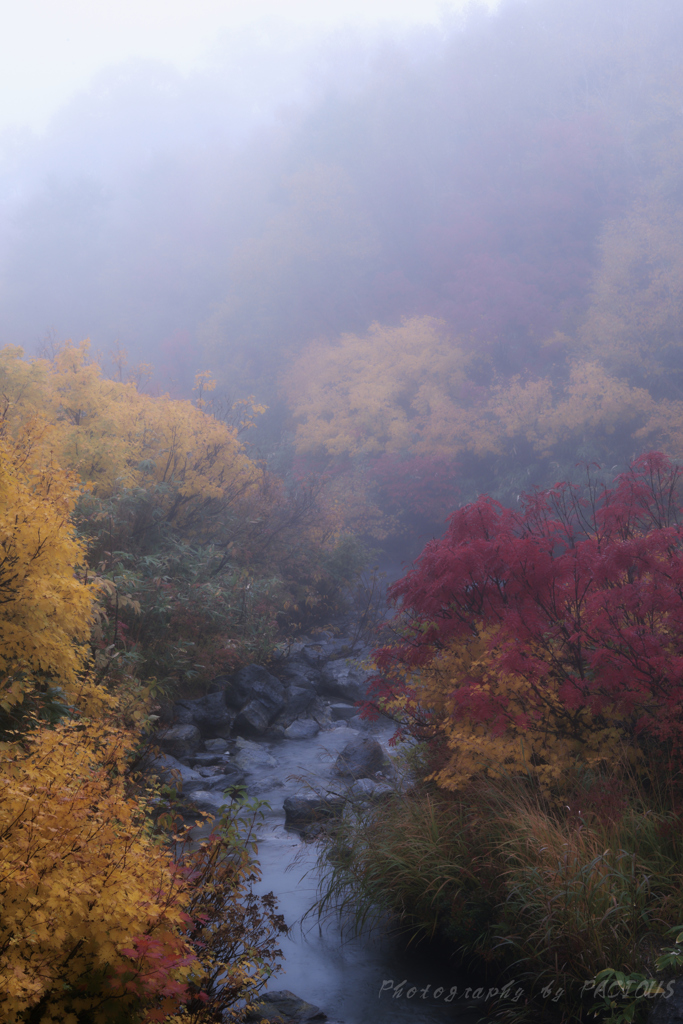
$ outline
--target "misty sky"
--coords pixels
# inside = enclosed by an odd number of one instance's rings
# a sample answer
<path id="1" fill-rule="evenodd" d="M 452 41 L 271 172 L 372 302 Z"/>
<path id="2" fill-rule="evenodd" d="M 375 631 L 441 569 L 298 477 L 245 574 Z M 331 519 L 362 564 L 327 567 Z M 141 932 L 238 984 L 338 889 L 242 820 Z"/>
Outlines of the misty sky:
<path id="1" fill-rule="evenodd" d="M 235 34 L 246 31 L 269 39 L 274 33 L 300 39 L 312 33 L 327 32 L 346 26 L 362 28 L 386 22 L 401 26 L 434 23 L 463 5 L 464 0 L 116 0 L 26 0 L 4 7 L 0 43 L 0 130 L 24 126 L 41 131 L 52 114 L 76 92 L 86 87 L 93 76 L 106 67 L 132 59 L 159 60 L 187 73 L 212 62 Z"/>

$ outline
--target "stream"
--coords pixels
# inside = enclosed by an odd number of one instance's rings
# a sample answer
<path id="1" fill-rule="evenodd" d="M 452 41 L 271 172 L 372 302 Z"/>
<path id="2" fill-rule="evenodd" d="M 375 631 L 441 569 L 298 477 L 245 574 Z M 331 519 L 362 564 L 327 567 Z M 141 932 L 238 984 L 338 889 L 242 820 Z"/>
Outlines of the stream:
<path id="1" fill-rule="evenodd" d="M 258 742 L 263 754 L 272 756 L 278 768 L 267 762 L 247 774 L 248 792 L 269 803 L 260 832 L 258 855 L 262 871 L 259 893 L 274 892 L 291 933 L 280 941 L 284 956 L 283 971 L 270 980 L 272 990 L 288 989 L 324 1010 L 330 1020 L 353 1024 L 410 1022 L 416 1024 L 463 1021 L 471 1024 L 476 1018 L 472 992 L 477 983 L 449 962 L 445 955 L 424 943 L 406 950 L 400 940 L 377 932 L 355 938 L 343 933 L 337 918 L 319 923 L 316 915 L 300 922 L 315 900 L 317 883 L 315 843 L 305 842 L 297 832 L 285 829 L 284 798 L 302 792 L 301 776 L 320 782 L 330 777 L 335 757 L 357 732 L 340 726 L 303 741 Z M 393 727 L 372 733 L 385 747 Z M 463 998 L 470 986 L 469 999 Z"/>

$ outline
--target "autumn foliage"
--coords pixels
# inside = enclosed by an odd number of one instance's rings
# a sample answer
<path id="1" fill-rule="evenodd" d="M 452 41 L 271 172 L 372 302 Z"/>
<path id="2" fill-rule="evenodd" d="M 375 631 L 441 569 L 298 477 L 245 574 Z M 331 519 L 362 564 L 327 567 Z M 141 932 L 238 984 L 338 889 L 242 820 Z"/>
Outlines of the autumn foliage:
<path id="1" fill-rule="evenodd" d="M 434 776 L 440 785 L 453 789 L 478 772 L 530 771 L 550 785 L 575 761 L 596 765 L 628 756 L 636 765 L 651 765 L 654 756 L 662 768 L 675 764 L 683 743 L 683 514 L 680 470 L 659 453 L 641 457 L 611 486 L 600 486 L 590 475 L 584 487 L 564 483 L 526 496 L 520 511 L 505 508 L 486 496 L 452 514 L 444 538 L 429 543 L 415 566 L 390 592 L 401 605 L 402 638 L 397 646 L 381 649 L 378 659 L 385 677 L 376 690 L 379 703 L 394 710 L 405 730 L 428 741 L 433 751 Z"/>

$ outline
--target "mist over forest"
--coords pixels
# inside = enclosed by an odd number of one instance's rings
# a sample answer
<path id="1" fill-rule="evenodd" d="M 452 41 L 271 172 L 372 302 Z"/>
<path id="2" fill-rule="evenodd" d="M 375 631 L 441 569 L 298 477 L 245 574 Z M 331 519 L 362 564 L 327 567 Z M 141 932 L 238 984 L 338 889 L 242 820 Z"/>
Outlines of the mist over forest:
<path id="1" fill-rule="evenodd" d="M 153 386 L 186 397 L 197 371 L 210 369 L 230 399 L 251 395 L 270 407 L 259 429 L 262 448 L 294 476 L 326 471 L 350 510 L 349 528 L 380 536 L 440 523 L 449 510 L 484 490 L 512 503 L 524 489 L 570 475 L 581 460 L 616 466 L 653 446 L 683 455 L 683 354 L 680 343 L 683 255 L 680 238 L 683 10 L 666 0 L 508 0 L 492 14 L 476 6 L 434 28 L 265 43 L 245 34 L 225 42 L 209 70 L 187 74 L 143 61 L 107 70 L 53 119 L 43 136 L 5 136 L 0 254 L 0 341 L 36 354 L 57 341 L 89 337 L 96 354 L 123 347 L 130 361 L 154 364 Z"/>

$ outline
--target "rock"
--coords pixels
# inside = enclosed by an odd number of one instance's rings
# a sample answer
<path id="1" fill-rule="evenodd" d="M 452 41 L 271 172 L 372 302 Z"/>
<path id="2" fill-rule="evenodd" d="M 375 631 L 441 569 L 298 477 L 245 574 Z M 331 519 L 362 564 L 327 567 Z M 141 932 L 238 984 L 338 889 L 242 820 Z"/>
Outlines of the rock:
<path id="1" fill-rule="evenodd" d="M 221 753 L 199 752 L 189 759 L 190 760 L 192 767 L 208 767 L 224 763 Z"/>
<path id="2" fill-rule="evenodd" d="M 292 740 L 306 740 L 315 737 L 319 731 L 319 726 L 317 722 L 312 719 L 303 719 L 294 722 L 289 727 L 284 730 L 284 738 Z"/>
<path id="3" fill-rule="evenodd" d="M 194 755 L 200 744 L 201 738 L 199 730 L 195 724 L 180 724 L 172 727 L 159 734 L 155 738 L 164 752 L 176 758 L 188 757 Z"/>
<path id="4" fill-rule="evenodd" d="M 357 716 L 357 708 L 354 706 L 349 704 L 335 703 L 330 706 L 330 713 L 333 721 L 343 720 L 348 722 L 348 721 Z"/>
<path id="5" fill-rule="evenodd" d="M 647 1024 L 683 1024 L 683 978 L 678 978 L 675 982 L 663 981 L 664 995 L 653 998 L 653 1003 L 647 1019 Z"/>
<path id="6" fill-rule="evenodd" d="M 394 791 L 392 787 L 386 783 L 382 782 L 377 782 L 369 778 L 361 778 L 356 780 L 349 790 L 349 796 L 358 800 L 373 800 L 392 795 Z"/>
<path id="7" fill-rule="evenodd" d="M 263 735 L 268 728 L 271 720 L 271 716 L 267 710 L 259 701 L 251 701 L 237 714 L 234 724 L 235 731 L 242 736 L 258 736 Z"/>
<path id="8" fill-rule="evenodd" d="M 192 803 L 196 805 L 200 810 L 208 811 L 210 813 L 215 813 L 223 806 L 228 806 L 231 802 L 232 798 L 223 794 L 221 791 L 203 789 L 193 790 L 191 797 Z"/>
<path id="9" fill-rule="evenodd" d="M 237 768 L 247 773 L 251 773 L 256 772 L 268 767 L 272 768 L 277 767 L 277 761 L 268 752 L 264 747 L 258 744 L 240 737 L 237 741 L 237 751 L 234 761 Z"/>
<path id="10" fill-rule="evenodd" d="M 225 698 L 225 691 L 211 693 L 195 700 L 179 701 L 174 706 L 175 717 L 181 714 L 185 717 L 189 711 L 193 723 L 200 729 L 204 736 L 227 739 L 231 732 L 235 712 L 229 708 Z"/>
<path id="11" fill-rule="evenodd" d="M 250 701 L 259 700 L 265 708 L 272 712 L 272 718 L 283 707 L 286 701 L 286 690 L 281 681 L 267 671 L 263 666 L 255 665 L 250 665 L 238 672 L 224 692 L 226 701 L 232 708 L 241 709 Z"/>
<path id="12" fill-rule="evenodd" d="M 348 720 L 349 727 L 356 730 L 366 732 L 371 732 L 377 728 L 378 723 L 369 719 L 363 718 L 360 714 L 356 714 Z"/>
<path id="13" fill-rule="evenodd" d="M 181 763 L 174 757 L 165 754 L 161 754 L 155 757 L 148 757 L 145 761 L 145 768 L 158 776 L 164 784 L 181 789 L 185 793 L 201 788 L 205 785 L 205 781 L 199 773 Z"/>
<path id="14" fill-rule="evenodd" d="M 269 1021 L 273 1024 L 288 1024 L 293 1021 L 303 1023 L 310 1021 L 323 1021 L 327 1019 L 326 1014 L 318 1007 L 298 997 L 288 989 L 263 993 L 259 996 L 258 1003 L 247 1014 L 246 1019 L 250 1021 Z"/>
<path id="15" fill-rule="evenodd" d="M 349 703 L 353 703 L 365 699 L 369 683 L 374 674 L 361 668 L 359 663 L 352 659 L 342 659 L 329 662 L 322 671 L 322 678 L 319 692 L 338 698 Z"/>
<path id="16" fill-rule="evenodd" d="M 278 670 L 279 676 L 284 683 L 289 686 L 302 688 L 317 691 L 322 679 L 321 672 L 317 669 L 312 667 L 307 663 L 297 658 L 289 660 L 280 666 Z"/>
<path id="17" fill-rule="evenodd" d="M 207 752 L 218 754 L 225 753 L 228 749 L 228 742 L 223 738 L 205 739 L 204 746 Z"/>
<path id="18" fill-rule="evenodd" d="M 233 772 L 229 774 L 221 774 L 205 779 L 206 788 L 212 791 L 216 790 L 223 791 L 229 788 L 244 785 L 245 781 L 244 774 L 237 772 Z"/>
<path id="19" fill-rule="evenodd" d="M 261 735 L 284 708 L 287 702 L 287 690 L 281 681 L 269 673 L 262 666 L 252 665 L 240 671 L 235 678 L 237 688 L 235 692 L 243 693 L 249 684 L 248 702 L 241 708 L 234 721 L 234 731 L 246 736 Z"/>
<path id="20" fill-rule="evenodd" d="M 344 748 L 335 762 L 335 773 L 341 776 L 349 776 L 355 779 L 368 778 L 373 776 L 384 767 L 385 759 L 384 752 L 380 744 L 374 739 L 357 737 L 351 740 Z"/>
<path id="21" fill-rule="evenodd" d="M 287 701 L 280 715 L 283 720 L 289 724 L 296 719 L 307 712 L 315 699 L 316 695 L 315 690 L 309 687 L 296 686 L 292 686 L 287 695 Z"/>
<path id="22" fill-rule="evenodd" d="M 313 793 L 285 798 L 283 805 L 286 819 L 284 824 L 297 829 L 302 829 L 313 823 L 325 820 L 340 814 L 343 808 L 345 801 L 344 797 L 334 794 L 323 796 Z"/>

